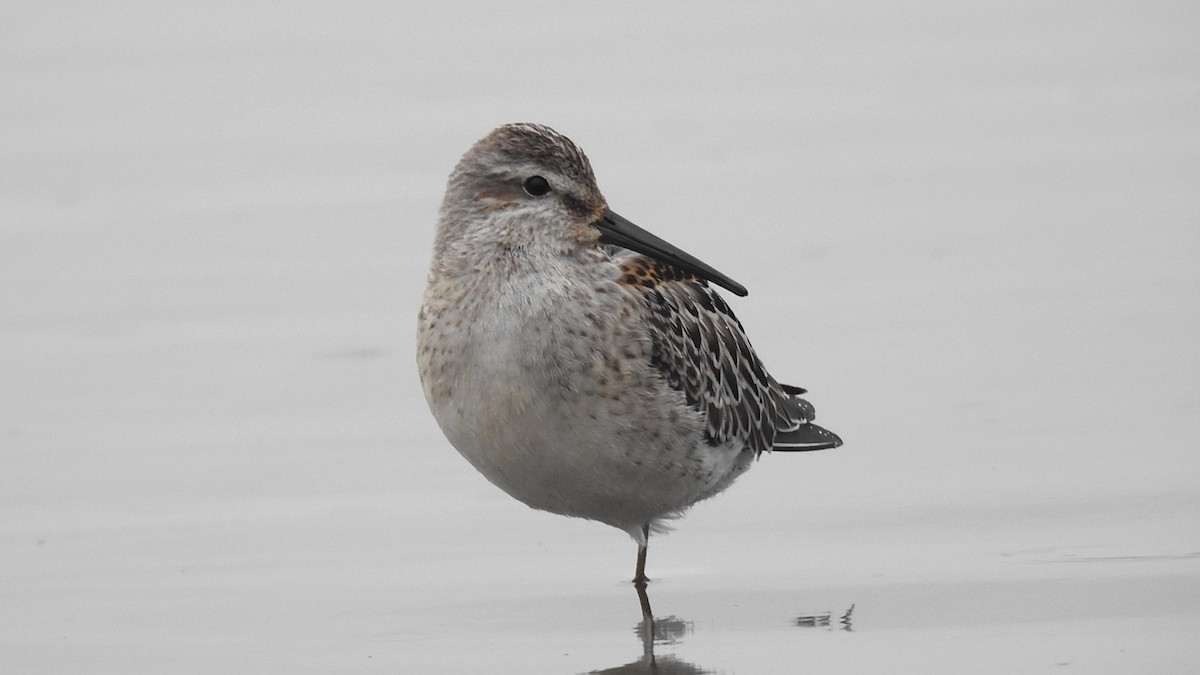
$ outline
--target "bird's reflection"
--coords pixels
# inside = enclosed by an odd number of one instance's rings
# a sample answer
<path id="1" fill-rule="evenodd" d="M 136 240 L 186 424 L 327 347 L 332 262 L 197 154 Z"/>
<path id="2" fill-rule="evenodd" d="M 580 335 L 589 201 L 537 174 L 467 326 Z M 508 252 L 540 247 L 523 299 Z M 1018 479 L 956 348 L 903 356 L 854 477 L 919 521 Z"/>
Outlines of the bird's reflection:
<path id="1" fill-rule="evenodd" d="M 635 627 L 635 631 L 642 643 L 642 655 L 640 659 L 624 665 L 597 671 L 592 671 L 593 675 L 607 675 L 649 673 L 664 675 L 697 675 L 714 672 L 680 660 L 671 655 L 656 656 L 654 647 L 677 644 L 690 630 L 690 623 L 677 617 L 654 618 L 645 584 L 635 584 L 642 617 Z"/>
<path id="2" fill-rule="evenodd" d="M 654 617 L 645 583 L 635 584 L 642 617 L 634 629 L 642 644 L 642 658 L 627 664 L 602 670 L 591 671 L 589 675 L 608 675 L 649 673 L 665 675 L 696 675 L 715 672 L 677 659 L 674 655 L 656 656 L 655 647 L 677 645 L 691 630 L 691 623 L 675 616 L 660 618 Z M 803 628 L 822 628 L 832 631 L 836 630 L 853 632 L 852 622 L 855 605 L 851 604 L 845 612 L 835 618 L 833 612 L 799 615 L 792 621 L 795 626 Z"/>

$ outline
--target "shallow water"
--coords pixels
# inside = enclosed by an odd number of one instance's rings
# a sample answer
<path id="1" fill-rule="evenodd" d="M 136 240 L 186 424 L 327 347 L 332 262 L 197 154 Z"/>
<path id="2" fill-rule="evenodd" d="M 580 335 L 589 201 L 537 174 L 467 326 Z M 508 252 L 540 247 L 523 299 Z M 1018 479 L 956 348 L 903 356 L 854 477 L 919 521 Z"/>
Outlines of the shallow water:
<path id="1" fill-rule="evenodd" d="M 464 5 L 416 12 L 380 5 L 211 4 L 202 9 L 165 5 L 14 9 L 0 41 L 4 171 L 0 192 L 0 661 L 5 672 L 638 672 L 649 665 L 642 604 L 630 583 L 635 546 L 614 529 L 527 510 L 485 482 L 448 446 L 427 412 L 416 380 L 411 337 L 444 177 L 468 144 L 502 121 L 549 122 L 587 149 L 613 208 L 748 285 L 752 294 L 733 305 L 772 372 L 811 390 L 820 421 L 847 440 L 837 452 L 767 456 L 727 493 L 700 505 L 650 547 L 652 651 L 659 672 L 1194 672 L 1200 661 L 1200 357 L 1200 229 L 1200 77 L 1193 40 L 1200 16 L 1190 5 L 1105 3 L 1087 12 L 1023 2 L 953 9 L 921 3 L 776 7 L 736 16 L 684 6 L 527 10 Z"/>

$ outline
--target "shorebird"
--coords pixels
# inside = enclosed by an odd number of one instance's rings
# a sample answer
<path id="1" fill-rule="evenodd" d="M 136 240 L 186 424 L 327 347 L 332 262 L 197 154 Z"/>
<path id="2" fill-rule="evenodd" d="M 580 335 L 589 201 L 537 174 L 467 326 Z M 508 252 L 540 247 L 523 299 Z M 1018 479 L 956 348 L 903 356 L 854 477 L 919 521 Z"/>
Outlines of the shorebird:
<path id="1" fill-rule="evenodd" d="M 709 283 L 744 297 L 747 289 L 713 268 L 613 212 L 599 190 L 588 158 L 570 139 L 541 124 L 511 124 L 497 128 L 468 150 L 451 173 L 439 215 L 431 268 L 418 323 L 417 357 L 424 392 L 435 419 L 452 445 L 493 484 L 534 509 L 599 521 L 627 532 L 638 545 L 634 582 L 644 587 L 648 538 L 693 504 L 723 491 L 765 451 L 809 451 L 841 446 L 839 436 L 812 423 L 814 410 L 800 387 L 781 384 L 768 374 L 726 301 Z"/>

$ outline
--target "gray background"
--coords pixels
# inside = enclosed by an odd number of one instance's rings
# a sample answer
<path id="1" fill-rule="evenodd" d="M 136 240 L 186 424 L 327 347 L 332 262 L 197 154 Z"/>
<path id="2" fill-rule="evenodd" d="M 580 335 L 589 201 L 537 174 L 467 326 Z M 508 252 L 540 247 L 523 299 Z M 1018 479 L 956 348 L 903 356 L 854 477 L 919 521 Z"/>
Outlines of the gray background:
<path id="1" fill-rule="evenodd" d="M 412 358 L 415 321 L 444 177 L 471 142 L 505 121 L 549 123 L 588 151 L 612 208 L 747 284 L 752 294 L 733 305 L 776 377 L 811 388 L 821 421 L 847 440 L 838 452 L 769 456 L 723 496 L 698 506 L 651 553 L 653 605 L 686 628 L 657 652 L 698 669 L 753 673 L 819 670 L 938 672 L 1192 672 L 1200 657 L 1200 264 L 1200 4 L 1180 3 L 772 3 L 738 9 L 714 3 L 458 4 L 234 3 L 8 3 L 0 38 L 0 665 L 6 672 L 582 672 L 638 660 L 637 603 L 627 583 L 635 547 L 614 529 L 530 511 L 488 484 L 445 442 L 424 405 Z M 854 632 L 794 626 L 797 616 L 841 613 L 854 604 Z"/>

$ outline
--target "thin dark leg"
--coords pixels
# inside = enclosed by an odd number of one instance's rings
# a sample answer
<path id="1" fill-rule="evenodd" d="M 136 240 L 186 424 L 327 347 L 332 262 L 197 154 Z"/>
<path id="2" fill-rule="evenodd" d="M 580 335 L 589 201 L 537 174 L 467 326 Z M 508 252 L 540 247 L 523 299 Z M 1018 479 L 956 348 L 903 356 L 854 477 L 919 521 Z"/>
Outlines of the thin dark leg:
<path id="1" fill-rule="evenodd" d="M 645 569 L 647 553 L 649 533 L 649 524 L 642 525 L 642 529 L 646 543 L 639 546 L 637 557 L 635 576 L 633 580 L 634 584 L 640 587 L 644 587 L 649 580 L 645 574 Z"/>

